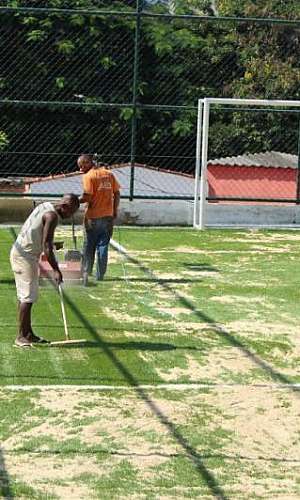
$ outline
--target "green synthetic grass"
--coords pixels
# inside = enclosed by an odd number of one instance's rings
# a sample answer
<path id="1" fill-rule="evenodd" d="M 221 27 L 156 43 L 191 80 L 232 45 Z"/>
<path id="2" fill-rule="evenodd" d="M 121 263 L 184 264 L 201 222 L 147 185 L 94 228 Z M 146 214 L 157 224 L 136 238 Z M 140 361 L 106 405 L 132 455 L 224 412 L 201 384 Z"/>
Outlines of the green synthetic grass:
<path id="1" fill-rule="evenodd" d="M 287 498 L 296 498 L 300 495 L 299 472 L 299 434 L 297 423 L 299 407 L 290 395 L 268 390 L 258 390 L 257 403 L 253 404 L 254 397 L 237 388 L 218 389 L 213 388 L 185 391 L 149 390 L 145 393 L 114 391 L 97 392 L 92 390 L 67 392 L 62 389 L 38 390 L 18 394 L 4 389 L 0 392 L 0 404 L 6 406 L 5 416 L 0 425 L 2 448 L 0 452 L 0 472 L 1 468 L 1 453 L 5 456 L 6 482 L 0 477 L 0 492 L 19 498 L 117 498 L 275 498 L 281 495 Z M 288 399 L 292 405 L 289 409 L 286 405 Z M 274 428 L 278 433 L 274 439 Z"/>
<path id="2" fill-rule="evenodd" d="M 66 307 L 69 330 L 73 338 L 87 338 L 87 346 L 77 345 L 61 348 L 40 347 L 26 352 L 12 347 L 16 329 L 16 301 L 13 277 L 9 265 L 8 257 L 13 235 L 10 230 L 1 230 L 0 310 L 1 314 L 0 384 L 106 384 L 110 385 L 163 383 L 170 370 L 177 366 L 182 372 L 176 381 L 184 382 L 207 381 L 207 376 L 193 378 L 187 369 L 187 358 L 204 365 L 212 348 L 216 350 L 235 348 L 243 355 L 253 355 L 253 366 L 245 373 L 235 373 L 234 380 L 269 379 L 283 383 L 300 381 L 295 369 L 299 362 L 299 357 L 293 354 L 294 346 L 293 330 L 299 323 L 300 310 L 298 306 L 300 277 L 298 262 L 300 255 L 298 233 L 292 232 L 208 231 L 203 233 L 185 230 L 132 230 L 115 230 L 115 239 L 127 248 L 134 261 L 130 261 L 111 250 L 112 259 L 106 281 L 86 287 L 66 288 Z M 37 333 L 51 340 L 59 340 L 65 338 L 58 295 L 52 287 L 40 287 L 40 300 L 33 310 L 33 325 Z M 230 382 L 231 375 L 227 372 L 219 375 L 224 380 Z M 259 362 L 268 363 L 269 369 Z"/>
<path id="3" fill-rule="evenodd" d="M 296 231 L 246 231 L 212 230 L 201 232 L 184 229 L 116 229 L 113 238 L 128 250 L 129 259 L 111 249 L 107 280 L 96 285 L 92 279 L 89 287 L 65 288 L 65 303 L 71 338 L 87 338 L 87 344 L 60 348 L 39 347 L 24 351 L 13 347 L 16 328 L 16 299 L 13 278 L 9 265 L 9 250 L 15 236 L 14 230 L 2 229 L 0 233 L 0 438 L 0 498 L 148 498 L 298 498 L 300 494 L 300 436 L 298 421 L 300 410 L 299 392 L 295 389 L 278 387 L 277 384 L 300 383 L 299 360 L 299 334 L 300 234 Z M 64 333 L 58 294 L 52 287 L 41 287 L 39 303 L 33 308 L 33 325 L 37 333 L 51 340 L 63 339 Z M 58 230 L 57 239 L 64 239 L 68 247 L 72 245 L 70 228 Z M 36 389 L 21 391 L 8 389 L 6 385 L 36 385 Z M 107 390 L 77 389 L 77 385 L 108 386 Z M 63 389 L 62 385 L 73 385 L 74 389 Z M 191 383 L 204 384 L 196 390 Z M 186 384 L 186 388 L 178 390 L 177 384 Z M 169 389 L 163 388 L 159 384 L 169 384 Z"/>

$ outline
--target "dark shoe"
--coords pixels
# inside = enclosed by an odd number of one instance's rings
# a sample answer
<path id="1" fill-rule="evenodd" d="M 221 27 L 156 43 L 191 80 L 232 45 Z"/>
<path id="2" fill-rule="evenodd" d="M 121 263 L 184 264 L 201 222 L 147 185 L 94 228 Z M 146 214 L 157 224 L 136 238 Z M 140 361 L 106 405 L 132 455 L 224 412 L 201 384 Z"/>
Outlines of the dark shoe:
<path id="1" fill-rule="evenodd" d="M 24 337 L 17 337 L 14 344 L 15 347 L 25 348 L 29 348 L 32 347 L 32 342 L 26 338 Z"/>
<path id="2" fill-rule="evenodd" d="M 49 344 L 50 342 L 42 337 L 36 335 L 32 333 L 28 340 L 33 343 L 38 344 Z"/>

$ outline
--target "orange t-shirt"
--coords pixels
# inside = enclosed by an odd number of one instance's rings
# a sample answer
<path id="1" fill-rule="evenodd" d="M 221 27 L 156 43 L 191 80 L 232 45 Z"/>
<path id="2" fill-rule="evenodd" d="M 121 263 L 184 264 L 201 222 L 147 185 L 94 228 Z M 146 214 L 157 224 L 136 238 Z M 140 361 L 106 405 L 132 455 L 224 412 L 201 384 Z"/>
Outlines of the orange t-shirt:
<path id="1" fill-rule="evenodd" d="M 93 168 L 83 175 L 83 189 L 84 193 L 92 195 L 92 199 L 89 203 L 85 215 L 86 218 L 96 218 L 108 216 L 113 216 L 114 208 L 114 194 L 120 190 L 120 185 L 111 171 L 104 168 Z"/>

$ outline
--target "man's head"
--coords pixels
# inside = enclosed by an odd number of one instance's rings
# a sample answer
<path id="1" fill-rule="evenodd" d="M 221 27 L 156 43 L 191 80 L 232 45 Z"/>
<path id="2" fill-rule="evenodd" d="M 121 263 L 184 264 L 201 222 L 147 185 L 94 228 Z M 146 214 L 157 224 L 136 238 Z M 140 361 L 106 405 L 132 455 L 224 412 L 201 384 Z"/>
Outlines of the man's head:
<path id="1" fill-rule="evenodd" d="M 78 196 L 72 193 L 68 194 L 66 194 L 56 205 L 59 214 L 63 219 L 71 217 L 77 210 L 78 209 L 80 204 Z"/>
<path id="2" fill-rule="evenodd" d="M 79 168 L 82 173 L 86 173 L 94 166 L 93 157 L 92 155 L 85 154 L 81 154 L 83 155 L 80 155 L 77 161 L 77 163 Z"/>

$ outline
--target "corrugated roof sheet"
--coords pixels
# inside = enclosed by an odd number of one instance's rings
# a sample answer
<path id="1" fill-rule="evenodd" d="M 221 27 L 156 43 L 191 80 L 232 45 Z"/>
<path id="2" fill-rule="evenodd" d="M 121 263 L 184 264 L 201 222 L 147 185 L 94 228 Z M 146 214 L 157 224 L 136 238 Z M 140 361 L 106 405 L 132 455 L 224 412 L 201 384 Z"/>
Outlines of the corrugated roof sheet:
<path id="1" fill-rule="evenodd" d="M 241 156 L 226 157 L 213 160 L 208 160 L 210 165 L 237 166 L 248 166 L 284 168 L 298 168 L 298 156 L 291 154 L 278 152 L 274 151 L 269 152 L 249 154 L 239 155 Z"/>
<path id="2" fill-rule="evenodd" d="M 159 170 L 143 165 L 136 165 L 134 179 L 134 194 L 137 196 L 175 196 L 192 197 L 194 194 L 194 178 L 180 173 Z M 291 168 L 296 169 L 298 166 L 298 156 L 290 154 L 272 151 L 264 153 L 248 154 L 238 156 L 221 158 L 209 161 L 209 165 L 270 167 L 281 168 Z M 30 184 L 29 192 L 36 194 L 61 194 L 71 192 L 78 194 L 82 194 L 82 173 L 75 172 L 70 174 L 54 176 L 50 178 L 41 179 Z M 128 163 L 111 168 L 121 186 L 121 194 L 126 197 L 130 195 L 130 181 L 131 167 Z"/>

